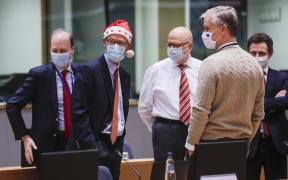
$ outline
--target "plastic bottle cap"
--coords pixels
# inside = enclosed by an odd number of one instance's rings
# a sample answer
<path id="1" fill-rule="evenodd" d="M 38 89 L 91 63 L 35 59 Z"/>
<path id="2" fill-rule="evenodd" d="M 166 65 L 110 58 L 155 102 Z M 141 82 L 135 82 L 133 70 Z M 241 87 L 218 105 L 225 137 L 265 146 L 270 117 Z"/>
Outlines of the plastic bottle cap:
<path id="1" fill-rule="evenodd" d="M 123 152 L 122 157 L 124 160 L 128 160 L 129 158 L 129 153 L 127 152 Z"/>

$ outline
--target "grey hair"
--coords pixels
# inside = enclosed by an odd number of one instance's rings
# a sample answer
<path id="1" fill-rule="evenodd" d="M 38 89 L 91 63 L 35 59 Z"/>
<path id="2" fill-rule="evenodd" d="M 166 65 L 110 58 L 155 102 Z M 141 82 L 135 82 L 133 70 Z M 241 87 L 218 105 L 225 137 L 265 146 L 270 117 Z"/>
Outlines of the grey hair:
<path id="1" fill-rule="evenodd" d="M 200 19 L 204 18 L 209 15 L 209 16 L 211 15 L 213 25 L 214 24 L 219 25 L 223 24 L 227 25 L 228 28 L 231 34 L 232 35 L 236 37 L 238 32 L 238 18 L 236 10 L 231 6 L 217 6 L 207 10 L 207 11 L 200 16 Z"/>

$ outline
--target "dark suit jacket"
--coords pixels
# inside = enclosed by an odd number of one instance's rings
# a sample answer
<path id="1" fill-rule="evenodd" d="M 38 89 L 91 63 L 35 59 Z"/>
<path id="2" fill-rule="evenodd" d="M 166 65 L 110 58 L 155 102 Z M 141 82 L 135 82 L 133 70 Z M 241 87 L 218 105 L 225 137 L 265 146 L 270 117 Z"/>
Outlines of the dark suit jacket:
<path id="1" fill-rule="evenodd" d="M 75 149 L 79 148 L 83 149 L 96 147 L 96 140 L 98 140 L 101 133 L 112 120 L 114 99 L 114 91 L 112 86 L 112 82 L 109 70 L 104 56 L 102 56 L 97 59 L 88 63 L 82 67 L 80 72 L 77 77 L 75 82 L 74 89 L 71 100 L 71 116 L 72 126 L 71 135 L 67 147 L 69 149 Z M 120 66 L 119 71 L 123 101 L 123 107 L 125 122 L 127 119 L 129 103 L 130 75 L 122 68 Z M 125 130 L 123 135 L 125 135 Z"/>
<path id="2" fill-rule="evenodd" d="M 282 154 L 288 153 L 288 121 L 285 115 L 285 111 L 288 107 L 288 73 L 281 72 L 273 69 L 269 68 L 268 73 L 266 86 L 265 93 L 264 104 L 265 112 L 265 116 L 264 121 L 267 121 L 268 129 L 272 138 L 273 143 L 277 150 Z M 258 149 L 260 137 L 260 127 L 251 143 L 250 148 L 250 152 L 249 157 L 252 158 L 256 153 Z M 279 97 L 275 98 L 276 94 L 282 90 L 286 90 L 287 92 L 284 97 Z"/>
<path id="3" fill-rule="evenodd" d="M 51 63 L 30 69 L 28 76 L 23 84 L 19 88 L 10 98 L 7 103 L 6 108 L 7 114 L 13 130 L 16 140 L 22 139 L 21 137 L 28 134 L 28 131 L 23 120 L 21 112 L 22 108 L 26 106 L 27 103 L 32 102 L 32 125 L 30 135 L 38 147 L 41 152 L 44 152 L 52 150 L 51 144 L 55 144 L 56 139 L 53 135 L 58 131 L 58 103 L 56 81 L 56 75 L 55 66 Z M 80 66 L 72 62 L 72 69 L 75 77 Z"/>

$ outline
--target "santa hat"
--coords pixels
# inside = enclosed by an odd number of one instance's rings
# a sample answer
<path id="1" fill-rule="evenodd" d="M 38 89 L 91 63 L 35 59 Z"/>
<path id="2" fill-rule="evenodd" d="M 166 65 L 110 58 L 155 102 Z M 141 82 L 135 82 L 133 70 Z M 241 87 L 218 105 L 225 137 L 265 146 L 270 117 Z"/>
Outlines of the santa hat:
<path id="1" fill-rule="evenodd" d="M 132 33 L 129 26 L 127 21 L 120 19 L 117 20 L 111 24 L 107 26 L 104 30 L 104 35 L 103 39 L 104 39 L 110 35 L 114 34 L 118 34 L 123 36 L 127 39 L 130 44 L 132 40 Z M 134 55 L 134 51 L 130 49 L 126 51 L 125 56 L 129 58 L 133 57 Z"/>

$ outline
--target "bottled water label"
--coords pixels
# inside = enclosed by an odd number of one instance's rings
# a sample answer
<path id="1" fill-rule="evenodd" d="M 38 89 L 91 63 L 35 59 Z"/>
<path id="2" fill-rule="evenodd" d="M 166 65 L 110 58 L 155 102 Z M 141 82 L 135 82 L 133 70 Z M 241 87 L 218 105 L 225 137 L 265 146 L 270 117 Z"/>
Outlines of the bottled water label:
<path id="1" fill-rule="evenodd" d="M 174 164 L 168 164 L 168 168 L 166 169 L 168 169 L 168 173 L 175 173 L 175 169 L 173 165 Z"/>

